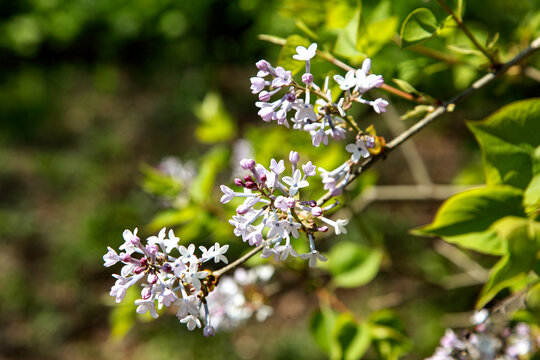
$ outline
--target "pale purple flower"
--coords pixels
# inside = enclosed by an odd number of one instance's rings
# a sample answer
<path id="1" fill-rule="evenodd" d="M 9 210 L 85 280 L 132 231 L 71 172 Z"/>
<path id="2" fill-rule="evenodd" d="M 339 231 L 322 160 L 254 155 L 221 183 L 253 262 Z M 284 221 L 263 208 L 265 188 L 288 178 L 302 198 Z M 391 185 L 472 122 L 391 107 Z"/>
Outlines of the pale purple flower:
<path id="1" fill-rule="evenodd" d="M 300 170 L 296 169 L 293 175 L 293 177 L 286 176 L 282 179 L 288 186 L 289 184 L 289 192 L 291 196 L 293 196 L 297 193 L 300 188 L 303 188 L 309 186 L 308 180 L 302 179 L 302 175 Z"/>
<path id="2" fill-rule="evenodd" d="M 201 286 L 201 284 L 200 279 L 204 279 L 208 276 L 208 272 L 204 271 L 198 271 L 198 265 L 195 261 L 189 265 L 189 270 L 184 278 L 184 279 L 187 283 L 192 284 L 194 288 L 198 291 L 200 290 Z"/>
<path id="3" fill-rule="evenodd" d="M 277 76 L 273 79 L 272 84 L 273 87 L 279 87 L 286 86 L 290 85 L 290 84 L 292 80 L 292 75 L 291 71 L 286 71 L 284 68 L 280 67 L 276 67 L 275 71 Z"/>
<path id="4" fill-rule="evenodd" d="M 302 169 L 304 173 L 307 177 L 311 177 L 316 175 L 316 168 L 312 163 L 311 161 L 308 161 L 306 164 L 302 165 Z"/>
<path id="5" fill-rule="evenodd" d="M 186 264 L 182 259 L 183 258 L 177 258 L 172 265 L 172 270 L 176 277 L 180 278 L 182 275 L 188 268 Z"/>
<path id="6" fill-rule="evenodd" d="M 342 90 L 347 90 L 352 88 L 356 86 L 357 82 L 357 80 L 355 76 L 355 70 L 351 70 L 346 73 L 345 78 L 339 75 L 334 75 L 334 79 Z"/>
<path id="7" fill-rule="evenodd" d="M 157 311 L 155 307 L 155 304 L 153 300 L 148 300 L 140 299 L 135 301 L 135 305 L 139 306 L 135 309 L 138 314 L 144 314 L 147 312 L 151 313 L 150 314 L 154 319 L 158 317 L 158 315 Z"/>
<path id="8" fill-rule="evenodd" d="M 163 292 L 158 296 L 158 302 L 168 307 L 178 299 L 178 296 L 171 290 L 167 288 L 165 288 Z"/>
<path id="9" fill-rule="evenodd" d="M 373 108 L 375 112 L 379 114 L 383 112 L 386 112 L 386 108 L 389 104 L 387 101 L 381 98 L 377 98 L 376 100 L 370 102 L 370 104 Z"/>
<path id="10" fill-rule="evenodd" d="M 266 258 L 273 257 L 273 258 L 275 262 L 279 262 L 280 260 L 280 253 L 274 248 L 264 247 L 261 256 L 261 258 Z"/>
<path id="11" fill-rule="evenodd" d="M 185 323 L 186 324 L 189 331 L 193 331 L 195 328 L 196 327 L 200 328 L 201 327 L 201 323 L 199 319 L 196 317 L 192 315 L 190 315 L 180 320 L 181 323 Z"/>
<path id="12" fill-rule="evenodd" d="M 177 299 L 175 303 L 178 307 L 177 316 L 179 320 L 189 315 L 197 316 L 199 315 L 198 300 L 194 295 L 189 295 L 189 296 L 182 298 Z"/>
<path id="13" fill-rule="evenodd" d="M 195 245 L 194 244 L 190 244 L 187 249 L 184 245 L 180 245 L 179 250 L 182 257 L 183 261 L 192 263 L 196 263 L 198 260 L 196 256 L 194 254 L 195 249 Z"/>
<path id="14" fill-rule="evenodd" d="M 308 260 L 309 258 L 309 266 L 311 267 L 315 267 L 318 260 L 323 262 L 327 261 L 327 258 L 321 254 L 316 250 L 312 250 L 311 252 L 303 254 L 300 255 L 300 258 L 304 260 Z"/>
<path id="15" fill-rule="evenodd" d="M 177 249 L 180 238 L 175 236 L 173 229 L 170 229 L 168 235 L 168 239 L 164 239 L 163 242 L 164 247 L 165 246 L 167 254 L 168 253 L 170 253 L 173 249 Z"/>
<path id="16" fill-rule="evenodd" d="M 276 160 L 272 158 L 271 161 L 270 169 L 276 174 L 278 175 L 282 173 L 285 169 L 284 162 L 285 161 L 281 160 L 278 162 L 276 162 Z"/>
<path id="17" fill-rule="evenodd" d="M 233 199 L 235 195 L 235 192 L 231 189 L 228 187 L 224 185 L 221 185 L 220 188 L 224 195 L 221 197 L 220 202 L 224 204 L 227 203 Z"/>
<path id="18" fill-rule="evenodd" d="M 286 202 L 286 198 L 285 197 L 280 195 L 274 201 L 274 206 L 285 212 L 286 212 L 288 207 Z"/>
<path id="19" fill-rule="evenodd" d="M 301 99 L 296 102 L 292 104 L 292 108 L 296 111 L 294 120 L 296 121 L 294 122 L 303 122 L 309 120 L 314 122 L 317 121 L 317 115 L 314 110 L 314 108 L 312 104 L 305 104 Z"/>
<path id="20" fill-rule="evenodd" d="M 251 84 L 250 90 L 251 89 L 253 94 L 256 94 L 262 91 L 264 88 L 266 84 L 266 80 L 260 77 L 252 77 L 250 78 Z"/>
<path id="21" fill-rule="evenodd" d="M 109 267 L 115 264 L 119 261 L 121 261 L 121 257 L 117 254 L 115 250 L 110 247 L 107 247 L 108 251 L 103 257 L 105 267 Z"/>
<path id="22" fill-rule="evenodd" d="M 278 221 L 272 220 L 267 221 L 267 225 L 270 229 L 267 236 L 268 238 L 272 238 L 276 236 L 276 235 L 283 238 L 287 237 L 289 233 L 289 229 L 288 222 L 287 220 L 282 220 Z"/>
<path id="23" fill-rule="evenodd" d="M 347 152 L 352 153 L 351 159 L 354 163 L 358 162 L 360 158 L 367 158 L 371 155 L 370 154 L 366 147 L 365 141 L 362 137 L 361 139 L 357 140 L 355 144 L 348 144 L 345 148 Z"/>
<path id="24" fill-rule="evenodd" d="M 277 247 L 276 250 L 279 254 L 280 252 L 280 260 L 283 261 L 290 255 L 293 257 L 297 257 L 299 256 L 297 252 L 294 249 L 291 244 L 286 244 L 288 245 L 282 245 Z"/>

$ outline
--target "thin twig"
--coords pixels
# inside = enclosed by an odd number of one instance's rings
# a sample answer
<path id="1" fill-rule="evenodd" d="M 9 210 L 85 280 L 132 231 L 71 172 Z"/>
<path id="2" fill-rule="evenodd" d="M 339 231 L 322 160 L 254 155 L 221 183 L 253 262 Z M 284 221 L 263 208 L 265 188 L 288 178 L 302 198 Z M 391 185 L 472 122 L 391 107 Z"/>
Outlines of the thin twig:
<path id="1" fill-rule="evenodd" d="M 458 26 L 473 43 L 477 49 L 481 51 L 490 61 L 495 68 L 498 64 L 498 61 L 494 54 L 490 52 L 483 46 L 482 46 L 470 31 L 461 18 L 457 16 L 451 8 L 442 0 L 437 0 L 447 13 L 450 14 Z"/>
<path id="2" fill-rule="evenodd" d="M 532 54 L 540 48 L 540 37 L 532 42 L 530 46 L 525 49 L 511 60 L 504 64 L 497 70 L 485 75 L 474 83 L 467 89 L 442 105 L 438 107 L 420 121 L 388 143 L 383 153 L 369 158 L 353 172 L 348 181 L 344 184 L 344 188 L 354 181 L 355 181 L 362 171 L 367 169 L 380 160 L 386 157 L 392 151 L 447 111 L 453 111 L 454 107 L 463 100 L 489 83 L 497 77 L 504 73 L 511 67 Z M 263 249 L 264 245 L 261 244 L 240 258 L 228 265 L 214 272 L 214 276 L 218 277 L 222 275 L 226 272 L 235 268 L 245 262 L 254 255 Z M 317 201 L 318 206 L 321 206 L 334 196 L 329 191 Z"/>

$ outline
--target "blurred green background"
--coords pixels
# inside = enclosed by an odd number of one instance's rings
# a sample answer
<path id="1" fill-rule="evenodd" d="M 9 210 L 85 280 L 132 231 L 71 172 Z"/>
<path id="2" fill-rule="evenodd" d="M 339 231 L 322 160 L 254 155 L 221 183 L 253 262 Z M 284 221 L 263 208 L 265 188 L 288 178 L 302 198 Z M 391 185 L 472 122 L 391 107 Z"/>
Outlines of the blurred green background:
<path id="1" fill-rule="evenodd" d="M 107 294 L 113 282 L 110 269 L 103 269 L 101 258 L 108 245 L 118 248 L 124 228 L 144 228 L 164 204 L 143 191 L 142 164 L 156 165 L 168 154 L 195 161 L 211 147 L 204 135 L 194 136 L 202 116 L 198 110 L 209 92 L 217 95 L 232 122 L 233 135 L 221 142 L 223 148 L 230 149 L 234 136 L 250 138 L 261 163 L 273 155 L 286 155 L 290 149 L 281 146 L 285 141 L 296 145 L 301 153 L 325 158 L 328 165 L 346 159 L 338 147 L 310 149 L 308 136 L 272 128 L 258 119 L 249 86 L 255 61 L 264 58 L 275 64 L 281 48 L 256 39 L 262 33 L 285 37 L 294 33 L 309 36 L 308 28 L 318 32 L 320 44 L 333 42 L 349 21 L 356 5 L 355 1 L 219 0 L 6 0 L 0 2 L 0 298 L 0 357 L 7 359 L 169 359 L 173 358 L 322 359 L 326 357 L 308 334 L 308 317 L 317 304 L 312 280 L 284 289 L 270 299 L 276 314 L 265 323 L 251 322 L 243 328 L 205 340 L 199 332 L 190 333 L 172 316 L 164 316 L 152 323 L 140 318 L 122 339 L 111 335 L 111 324 L 135 319 L 135 306 L 116 307 Z M 440 320 L 444 313 L 470 311 L 479 287 L 471 286 L 444 291 L 438 279 L 456 271 L 455 267 L 432 249 L 432 241 L 407 235 L 409 228 L 429 222 L 439 202 L 375 203 L 352 221 L 349 239 L 385 249 L 382 271 L 370 286 L 342 292 L 343 299 L 360 315 L 378 307 L 369 305 L 370 298 L 390 293 L 402 296 L 396 308 L 415 347 L 409 358 L 430 354 L 447 324 Z M 482 118 L 508 102 L 540 94 L 538 81 L 512 73 L 464 103 L 452 114 L 414 138 L 435 182 L 469 184 L 482 183 L 479 151 L 463 120 Z M 409 12 L 419 6 L 429 6 L 441 20 L 445 13 L 431 1 L 363 1 L 363 16 L 368 24 L 389 19 L 390 35 L 379 42 L 372 34 L 369 56 L 373 57 L 373 70 L 388 81 L 397 76 L 438 99 L 450 98 L 483 73 L 482 60 L 469 54 L 452 54 L 476 66 L 447 64 L 398 47 L 393 36 Z M 538 31 L 538 4 L 534 1 L 494 1 L 488 18 L 482 2 L 470 2 L 465 18 L 480 37 L 500 33 L 499 43 L 506 56 L 517 53 Z M 376 168 L 365 183 L 406 184 L 413 180 L 398 152 Z M 364 127 L 373 122 L 381 135 L 392 137 L 383 120 L 360 110 Z M 402 113 L 412 107 L 407 102 L 383 94 Z M 443 38 L 426 44 L 447 53 Z M 232 232 L 227 223 L 221 223 L 223 232 Z M 264 144 L 264 139 L 274 139 L 273 146 Z M 538 67 L 538 55 L 529 62 Z M 221 182 L 228 183 L 230 177 L 222 175 Z M 494 259 L 481 259 L 491 265 Z M 235 255 L 243 249 L 236 245 Z"/>

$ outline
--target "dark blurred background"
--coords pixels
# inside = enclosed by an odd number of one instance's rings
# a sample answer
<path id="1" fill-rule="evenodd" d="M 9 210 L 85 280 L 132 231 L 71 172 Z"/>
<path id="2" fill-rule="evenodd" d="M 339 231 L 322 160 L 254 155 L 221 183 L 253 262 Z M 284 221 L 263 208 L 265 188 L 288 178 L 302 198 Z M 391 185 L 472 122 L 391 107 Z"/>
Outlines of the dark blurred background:
<path id="1" fill-rule="evenodd" d="M 198 333 L 188 333 L 171 315 L 150 323 L 139 323 L 122 339 L 111 337 L 110 271 L 101 266 L 107 244 L 117 248 L 124 228 L 144 227 L 162 205 L 141 190 L 141 164 L 155 165 L 168 154 L 191 160 L 208 147 L 192 135 L 199 121 L 194 110 L 209 92 L 219 93 L 227 110 L 237 124 L 239 137 L 250 127 L 261 127 L 249 88 L 249 78 L 255 74 L 254 62 L 262 58 L 276 61 L 280 48 L 256 39 L 260 32 L 284 37 L 299 32 L 298 19 L 314 29 L 323 25 L 327 11 L 340 1 L 239 0 L 235 1 L 205 0 L 189 1 L 157 0 L 3 0 L 0 7 L 0 359 L 234 358 L 325 359 L 306 330 L 309 311 L 317 302 L 305 287 L 275 299 L 276 315 L 265 324 L 251 323 L 245 328 L 207 340 Z M 469 310 L 479 288 L 457 290 L 446 303 L 439 301 L 446 295 L 425 278 L 452 268 L 430 249 L 431 241 L 406 235 L 409 228 L 429 222 L 439 203 L 377 204 L 361 214 L 361 220 L 389 243 L 385 269 L 372 292 L 385 288 L 400 292 L 426 284 L 427 300 L 419 297 L 402 312 L 416 339 L 428 338 L 419 352 L 428 353 L 442 331 L 438 319 L 444 312 Z M 508 102 L 540 93 L 537 82 L 514 74 L 469 100 L 452 115 L 418 136 L 417 145 L 437 183 L 476 183 L 483 182 L 477 148 L 462 119 L 479 119 Z M 400 77 L 438 98 L 446 99 L 475 79 L 476 70 L 427 67 L 435 61 L 402 51 L 392 42 L 374 55 L 373 68 L 387 79 Z M 519 47 L 519 18 L 531 10 L 495 1 L 497 10 L 486 19 L 481 5 L 471 3 L 467 15 L 478 28 L 500 28 L 501 42 L 511 54 L 513 44 Z M 412 181 L 398 153 L 384 165 L 376 168 L 380 184 Z M 396 16 L 399 26 L 409 11 L 427 2 L 411 1 L 389 5 L 388 12 Z M 365 15 L 380 5 L 378 1 L 364 1 Z M 360 310 L 357 292 L 343 294 Z M 411 107 L 404 101 L 392 99 L 400 112 Z M 419 312 L 425 313 L 425 320 L 414 319 Z M 125 311 L 135 313 L 135 307 L 128 304 Z M 426 262 L 418 265 L 417 254 Z"/>

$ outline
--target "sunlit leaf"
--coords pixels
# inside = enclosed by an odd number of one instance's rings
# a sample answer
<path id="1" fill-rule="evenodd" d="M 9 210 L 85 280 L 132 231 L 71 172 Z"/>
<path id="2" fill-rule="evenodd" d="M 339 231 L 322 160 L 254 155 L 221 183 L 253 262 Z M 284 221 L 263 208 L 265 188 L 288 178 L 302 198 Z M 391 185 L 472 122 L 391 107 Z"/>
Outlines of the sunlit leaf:
<path id="1" fill-rule="evenodd" d="M 328 257 L 329 259 L 325 266 L 333 276 L 332 280 L 337 286 L 344 287 L 357 287 L 365 284 L 372 280 L 378 272 L 382 257 L 382 253 L 379 249 L 375 249 L 352 242 L 344 241 L 335 245 L 331 250 Z"/>
<path id="2" fill-rule="evenodd" d="M 402 47 L 404 48 L 412 46 L 428 40 L 438 32 L 439 28 L 437 20 L 431 10 L 424 8 L 418 8 L 409 14 L 402 25 L 401 31 Z"/>
<path id="3" fill-rule="evenodd" d="M 296 50 L 297 46 L 303 46 L 307 48 L 311 45 L 310 41 L 303 37 L 298 35 L 292 35 L 286 38 L 286 44 L 282 48 L 278 60 L 277 64 L 287 70 L 292 72 L 293 75 L 305 68 L 305 61 L 299 61 L 292 58 L 297 52 Z"/>
<path id="4" fill-rule="evenodd" d="M 195 113 L 201 122 L 195 132 L 199 141 L 206 143 L 214 143 L 228 140 L 234 137 L 236 132 L 236 126 L 233 119 L 226 110 L 220 96 L 216 93 L 208 93 L 203 100 L 195 109 Z"/>

